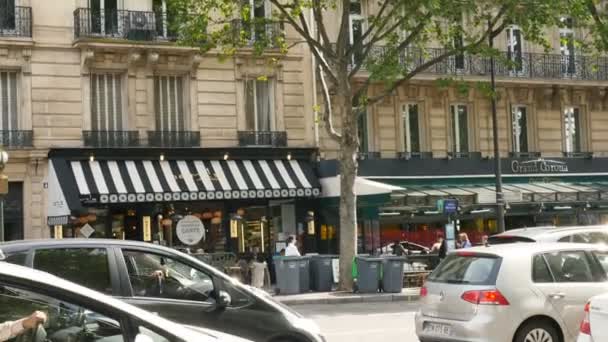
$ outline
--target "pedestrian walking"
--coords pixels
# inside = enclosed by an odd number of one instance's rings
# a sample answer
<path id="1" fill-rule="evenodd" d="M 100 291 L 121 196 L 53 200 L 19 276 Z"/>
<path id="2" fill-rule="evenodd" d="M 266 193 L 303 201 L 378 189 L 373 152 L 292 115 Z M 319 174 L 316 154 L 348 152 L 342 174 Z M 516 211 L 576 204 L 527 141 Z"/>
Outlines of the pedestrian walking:
<path id="1" fill-rule="evenodd" d="M 472 245 L 469 239 L 467 234 L 466 233 L 462 233 L 460 234 L 461 248 L 471 248 L 472 246 Z"/>
<path id="2" fill-rule="evenodd" d="M 287 240 L 287 246 L 285 252 L 285 256 L 301 256 L 301 255 L 296 245 L 295 240 L 293 236 L 289 236 Z"/>

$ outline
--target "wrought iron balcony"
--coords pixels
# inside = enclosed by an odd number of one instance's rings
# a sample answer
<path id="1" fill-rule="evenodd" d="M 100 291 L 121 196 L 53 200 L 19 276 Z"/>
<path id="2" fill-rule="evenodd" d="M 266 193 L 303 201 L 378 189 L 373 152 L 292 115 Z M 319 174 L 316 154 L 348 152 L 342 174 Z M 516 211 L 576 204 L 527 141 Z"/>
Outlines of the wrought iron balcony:
<path id="1" fill-rule="evenodd" d="M 83 142 L 86 147 L 109 148 L 132 147 L 137 147 L 140 145 L 139 140 L 139 131 L 83 131 Z"/>
<path id="2" fill-rule="evenodd" d="M 0 130 L 0 145 L 5 148 L 10 149 L 16 149 L 33 147 L 33 131 L 29 130 Z"/>
<path id="3" fill-rule="evenodd" d="M 433 153 L 431 152 L 398 152 L 397 155 L 397 159 L 403 159 L 407 160 L 414 159 L 432 159 L 433 157 Z"/>
<path id="4" fill-rule="evenodd" d="M 175 148 L 184 147 L 200 147 L 200 132 L 196 131 L 148 131 L 148 145 L 155 147 L 171 147 Z"/>
<path id="5" fill-rule="evenodd" d="M 283 131 L 240 131 L 236 133 L 238 137 L 239 146 L 244 147 L 250 146 L 265 147 L 287 147 L 287 133 Z"/>
<path id="6" fill-rule="evenodd" d="M 169 29 L 169 22 L 166 13 L 122 10 L 96 10 L 88 8 L 77 8 L 74 13 L 74 26 L 76 38 L 113 38 L 137 41 L 172 40 L 175 38 L 174 32 Z"/>
<path id="7" fill-rule="evenodd" d="M 361 160 L 374 160 L 381 159 L 381 152 L 358 152 L 358 159 Z"/>
<path id="8" fill-rule="evenodd" d="M 581 55 L 568 56 L 559 54 L 539 53 L 524 53 L 517 55 L 507 52 L 502 52 L 496 59 L 495 75 L 498 77 L 530 79 L 564 79 L 602 81 L 608 80 L 608 57 Z M 423 73 L 442 75 L 473 76 L 490 76 L 490 57 L 464 54 L 450 57 L 427 68 Z M 413 48 L 407 48 L 397 56 L 399 63 L 411 70 L 423 64 L 444 54 L 447 50 L 432 48 L 425 49 Z M 373 63 L 383 60 L 388 52 L 388 48 L 381 46 L 375 46 L 370 53 L 369 63 Z M 366 64 L 360 69 L 364 70 L 369 66 Z M 354 58 L 355 62 L 360 59 Z"/>
<path id="9" fill-rule="evenodd" d="M 239 39 L 245 46 L 253 46 L 257 43 L 262 43 L 266 46 L 277 47 L 280 39 L 283 37 L 284 30 L 281 22 L 274 22 L 270 23 L 266 22 L 253 22 L 236 19 L 232 21 L 233 34 L 235 39 Z"/>
<path id="10" fill-rule="evenodd" d="M 451 159 L 481 159 L 481 152 L 448 152 L 448 158 Z"/>
<path id="11" fill-rule="evenodd" d="M 593 152 L 563 152 L 564 157 L 567 158 L 581 158 L 588 159 L 593 158 Z"/>
<path id="12" fill-rule="evenodd" d="M 0 10 L 0 37 L 32 37 L 32 11 L 31 7 L 14 6 L 16 7 L 8 6 L 3 6 Z"/>
<path id="13" fill-rule="evenodd" d="M 514 158 L 539 158 L 541 157 L 541 153 L 539 152 L 510 152 L 509 155 L 509 157 Z"/>

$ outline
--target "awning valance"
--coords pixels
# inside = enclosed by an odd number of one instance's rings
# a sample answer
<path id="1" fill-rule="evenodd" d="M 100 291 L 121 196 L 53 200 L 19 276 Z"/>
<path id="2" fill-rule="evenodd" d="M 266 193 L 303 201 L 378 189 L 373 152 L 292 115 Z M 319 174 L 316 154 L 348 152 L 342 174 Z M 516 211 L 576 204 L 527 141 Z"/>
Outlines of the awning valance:
<path id="1" fill-rule="evenodd" d="M 102 204 L 125 203 L 241 199 L 301 198 L 318 196 L 321 192 L 320 185 L 313 171 L 312 165 L 306 162 L 295 160 L 88 160 L 73 160 L 53 158 L 50 165 L 58 177 L 57 185 L 66 197 L 76 196 L 82 204 Z"/>
<path id="2" fill-rule="evenodd" d="M 366 179 L 362 177 L 357 177 L 355 180 L 355 194 L 358 196 L 377 195 L 390 194 L 394 191 L 404 190 L 403 188 L 387 184 Z M 327 198 L 332 197 L 340 197 L 341 190 L 340 183 L 340 176 L 334 176 L 319 179 L 323 189 L 321 197 Z"/>

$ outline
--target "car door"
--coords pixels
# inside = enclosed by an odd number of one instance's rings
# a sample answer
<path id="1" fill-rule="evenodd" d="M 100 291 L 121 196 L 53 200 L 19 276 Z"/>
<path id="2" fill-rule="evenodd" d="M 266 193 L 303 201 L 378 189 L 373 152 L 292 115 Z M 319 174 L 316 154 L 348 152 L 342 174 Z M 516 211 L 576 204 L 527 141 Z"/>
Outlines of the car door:
<path id="1" fill-rule="evenodd" d="M 158 314 L 163 317 L 183 324 L 213 328 L 217 326 L 217 312 L 219 308 L 216 302 L 216 292 L 212 276 L 181 261 L 172 256 L 153 251 L 134 248 L 132 249 L 116 249 L 123 291 L 120 298 L 133 305 Z"/>
<path id="2" fill-rule="evenodd" d="M 598 266 L 592 255 L 582 250 L 568 250 L 545 253 L 543 257 L 548 266 L 554 281 L 550 283 L 535 283 L 535 287 L 544 295 L 566 327 L 569 335 L 573 338 L 577 336 L 580 323 L 583 317 L 583 307 L 592 296 L 608 291 L 605 274 L 598 273 Z"/>

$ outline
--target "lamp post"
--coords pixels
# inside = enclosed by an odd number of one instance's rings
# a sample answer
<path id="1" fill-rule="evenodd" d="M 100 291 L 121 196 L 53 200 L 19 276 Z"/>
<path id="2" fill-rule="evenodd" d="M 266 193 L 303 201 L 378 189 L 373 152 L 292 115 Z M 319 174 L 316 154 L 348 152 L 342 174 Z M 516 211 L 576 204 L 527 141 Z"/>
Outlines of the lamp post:
<path id="1" fill-rule="evenodd" d="M 1 195 L 0 202 L 0 242 L 4 242 L 4 233 L 5 235 L 4 226 L 4 199 L 8 192 L 8 177 L 4 173 L 4 169 L 8 161 L 9 157 L 8 152 L 0 148 L 0 197 Z"/>
<path id="2" fill-rule="evenodd" d="M 497 112 L 496 95 L 495 72 L 495 60 L 493 52 L 490 59 L 491 89 L 492 93 L 491 100 L 492 119 L 493 127 L 493 140 L 495 169 L 495 185 L 497 212 L 496 210 L 497 230 L 499 234 L 505 231 L 505 219 L 504 196 L 502 189 L 502 175 L 499 145 Z M 489 27 L 490 32 L 489 37 L 489 46 L 492 50 L 494 38 L 491 23 Z"/>

